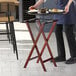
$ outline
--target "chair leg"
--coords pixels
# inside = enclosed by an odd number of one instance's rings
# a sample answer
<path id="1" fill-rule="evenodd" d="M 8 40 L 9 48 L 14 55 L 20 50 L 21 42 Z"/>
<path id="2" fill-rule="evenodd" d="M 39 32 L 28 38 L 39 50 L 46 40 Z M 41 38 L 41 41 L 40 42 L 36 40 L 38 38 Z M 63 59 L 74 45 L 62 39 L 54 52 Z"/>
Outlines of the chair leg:
<path id="1" fill-rule="evenodd" d="M 8 23 L 6 23 L 6 25 L 7 37 L 10 43 L 10 33 Z"/>
<path id="2" fill-rule="evenodd" d="M 14 54 L 16 51 L 17 61 L 18 59 L 18 53 L 17 48 L 16 39 L 15 35 L 14 26 L 13 22 L 10 22 L 9 25 L 10 26 L 11 38 L 13 46 Z"/>

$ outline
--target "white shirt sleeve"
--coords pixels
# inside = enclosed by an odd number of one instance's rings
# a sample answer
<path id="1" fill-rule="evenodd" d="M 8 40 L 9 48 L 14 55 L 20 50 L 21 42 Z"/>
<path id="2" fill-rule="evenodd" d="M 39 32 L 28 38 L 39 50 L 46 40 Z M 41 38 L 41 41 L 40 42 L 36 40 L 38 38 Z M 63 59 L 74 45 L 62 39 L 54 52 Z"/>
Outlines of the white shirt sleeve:
<path id="1" fill-rule="evenodd" d="M 46 0 L 43 1 L 46 2 Z"/>

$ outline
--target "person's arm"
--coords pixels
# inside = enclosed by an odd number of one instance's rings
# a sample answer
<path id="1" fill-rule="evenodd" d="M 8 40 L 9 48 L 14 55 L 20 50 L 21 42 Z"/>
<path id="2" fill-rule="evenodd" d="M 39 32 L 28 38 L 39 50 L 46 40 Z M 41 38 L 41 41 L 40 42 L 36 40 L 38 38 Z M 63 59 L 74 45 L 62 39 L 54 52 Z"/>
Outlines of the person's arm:
<path id="1" fill-rule="evenodd" d="M 44 1 L 45 0 L 38 0 L 34 5 L 29 7 L 29 9 L 34 9 L 40 6 Z"/>
<path id="2" fill-rule="evenodd" d="M 74 0 L 69 0 L 66 6 L 65 7 L 65 13 L 68 13 L 69 11 L 70 6 L 73 1 Z"/>
<path id="3" fill-rule="evenodd" d="M 40 6 L 44 1 L 45 0 L 38 0 L 34 6 L 36 8 Z"/>

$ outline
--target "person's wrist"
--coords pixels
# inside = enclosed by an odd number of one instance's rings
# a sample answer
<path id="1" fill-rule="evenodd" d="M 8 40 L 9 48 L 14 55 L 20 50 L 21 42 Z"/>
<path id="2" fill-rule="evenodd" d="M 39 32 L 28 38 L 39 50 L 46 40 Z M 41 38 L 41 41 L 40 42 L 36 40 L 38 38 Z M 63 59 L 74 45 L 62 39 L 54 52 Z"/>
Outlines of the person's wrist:
<path id="1" fill-rule="evenodd" d="M 30 9 L 35 9 L 35 7 L 34 6 L 30 6 L 29 9 L 32 10 Z"/>

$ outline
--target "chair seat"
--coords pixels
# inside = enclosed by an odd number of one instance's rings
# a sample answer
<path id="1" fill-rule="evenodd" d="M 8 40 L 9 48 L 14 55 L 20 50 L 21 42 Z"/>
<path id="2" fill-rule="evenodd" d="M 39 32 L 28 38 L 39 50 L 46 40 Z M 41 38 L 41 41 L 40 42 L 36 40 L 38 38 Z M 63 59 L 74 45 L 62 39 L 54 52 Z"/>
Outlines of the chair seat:
<path id="1" fill-rule="evenodd" d="M 8 17 L 0 17 L 0 22 L 8 22 Z M 10 21 L 14 21 L 15 20 L 14 16 L 10 16 Z"/>

